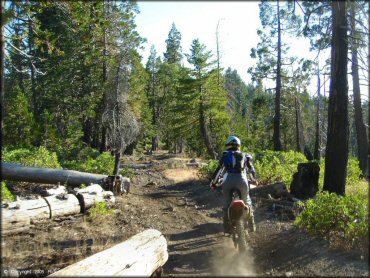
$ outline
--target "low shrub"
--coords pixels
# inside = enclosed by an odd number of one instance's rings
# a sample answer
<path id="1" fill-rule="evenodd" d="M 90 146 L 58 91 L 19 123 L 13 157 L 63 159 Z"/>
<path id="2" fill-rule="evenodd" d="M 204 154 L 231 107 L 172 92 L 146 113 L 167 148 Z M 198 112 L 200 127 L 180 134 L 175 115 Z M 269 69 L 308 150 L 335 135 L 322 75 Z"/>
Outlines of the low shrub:
<path id="1" fill-rule="evenodd" d="M 361 170 L 359 166 L 359 161 L 355 158 L 351 157 L 348 161 L 347 171 L 346 186 L 346 194 L 352 195 L 360 197 L 364 200 L 368 195 L 368 184 L 366 180 L 361 177 Z M 323 189 L 325 170 L 325 157 L 320 162 L 320 167 L 319 188 L 321 192 Z"/>
<path id="2" fill-rule="evenodd" d="M 309 231 L 328 237 L 333 233 L 339 234 L 346 240 L 351 242 L 355 239 L 360 238 L 367 237 L 369 233 L 369 225 L 367 216 L 368 208 L 368 204 L 356 196 L 350 195 L 344 197 L 336 194 L 324 191 L 317 194 L 317 198 L 308 200 L 307 203 L 300 203 L 300 205 L 303 209 L 302 213 L 298 215 L 294 223 L 296 225 Z"/>
<path id="3" fill-rule="evenodd" d="M 123 177 L 127 177 L 131 179 L 131 181 L 133 177 L 134 178 L 136 174 L 134 170 L 130 168 L 126 167 L 125 167 L 119 171 L 119 174 L 123 176 Z"/>
<path id="4" fill-rule="evenodd" d="M 308 161 L 303 154 L 298 152 L 293 151 L 285 152 L 278 152 L 269 150 L 265 150 L 257 153 L 256 158 L 254 165 L 256 169 L 257 177 L 260 183 L 264 184 L 268 184 L 273 183 L 276 181 L 285 182 L 289 188 L 293 175 L 297 170 L 298 163 L 303 163 Z"/>
<path id="5" fill-rule="evenodd" d="M 209 160 L 209 162 L 205 165 L 204 165 L 199 169 L 198 174 L 199 178 L 204 179 L 211 180 L 214 173 L 219 165 L 219 161 L 217 160 Z"/>
<path id="6" fill-rule="evenodd" d="M 77 170 L 77 171 L 93 173 L 100 174 L 110 175 L 113 173 L 114 167 L 114 158 L 115 157 L 111 156 L 110 152 L 105 152 L 96 157 L 96 159 L 92 158 L 91 157 L 86 160 L 74 161 L 76 160 L 71 161 L 67 161 L 63 163 L 63 167 L 72 170 Z"/>
<path id="7" fill-rule="evenodd" d="M 1 200 L 4 202 L 11 202 L 15 201 L 15 197 L 14 196 L 9 190 L 7 186 L 6 182 L 2 181 L 1 184 Z"/>
<path id="8" fill-rule="evenodd" d="M 58 160 L 58 158 L 55 152 L 51 152 L 47 149 L 42 146 L 40 147 L 36 147 L 29 149 L 22 148 L 18 149 L 11 150 L 3 149 L 3 161 L 8 162 L 15 163 L 27 166 L 43 167 L 48 168 L 62 168 Z"/>
<path id="9" fill-rule="evenodd" d="M 115 210 L 111 208 L 108 208 L 106 202 L 95 202 L 93 207 L 90 210 L 90 215 L 92 219 L 96 219 L 98 216 L 111 215 L 115 215 Z"/>

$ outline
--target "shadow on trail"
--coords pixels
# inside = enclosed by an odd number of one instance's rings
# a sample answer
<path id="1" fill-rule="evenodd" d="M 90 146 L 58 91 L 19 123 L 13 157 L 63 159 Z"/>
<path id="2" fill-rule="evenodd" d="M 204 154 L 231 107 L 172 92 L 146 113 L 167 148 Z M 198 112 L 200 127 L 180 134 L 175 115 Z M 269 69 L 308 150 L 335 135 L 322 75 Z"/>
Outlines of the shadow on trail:
<path id="1" fill-rule="evenodd" d="M 255 269 L 253 257 L 251 250 L 249 250 L 243 255 L 239 254 L 237 250 L 233 246 L 231 238 L 223 236 L 222 229 L 222 225 L 214 223 L 197 225 L 193 230 L 170 235 L 169 238 L 170 242 L 169 249 L 170 256 L 168 261 L 164 267 L 164 273 L 171 273 L 171 275 L 207 275 L 211 276 L 220 275 L 224 276 L 243 275 L 255 275 Z"/>
<path id="2" fill-rule="evenodd" d="M 169 252 L 170 254 L 169 259 L 164 268 L 164 273 L 179 274 L 210 274 L 211 269 L 212 267 L 210 258 L 212 257 L 213 250 L 216 248 L 223 236 L 220 232 L 222 231 L 222 225 L 217 223 L 207 223 L 198 225 L 192 230 L 169 235 L 168 237 L 170 242 L 169 247 Z"/>
<path id="3" fill-rule="evenodd" d="M 209 210 L 217 208 L 221 208 L 222 204 L 222 194 L 212 191 L 204 181 L 194 180 L 186 181 L 163 186 L 160 191 L 148 194 L 149 197 L 156 198 L 162 198 L 177 197 L 179 198 L 184 197 L 191 200 L 196 205 L 201 207 L 202 209 Z"/>

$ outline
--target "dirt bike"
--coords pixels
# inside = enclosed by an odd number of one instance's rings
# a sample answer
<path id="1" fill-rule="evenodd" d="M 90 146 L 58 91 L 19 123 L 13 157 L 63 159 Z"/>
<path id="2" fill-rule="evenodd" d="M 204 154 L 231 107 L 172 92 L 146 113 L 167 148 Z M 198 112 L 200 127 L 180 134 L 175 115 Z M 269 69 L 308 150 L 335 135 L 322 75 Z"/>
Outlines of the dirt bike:
<path id="1" fill-rule="evenodd" d="M 230 227 L 229 231 L 235 247 L 241 254 L 247 250 L 247 243 L 246 238 L 248 234 L 247 230 L 244 228 L 248 221 L 248 217 L 251 208 L 241 199 L 241 193 L 236 188 L 231 192 L 232 196 L 232 200 L 228 208 L 227 214 L 228 212 L 229 227 Z M 221 167 L 214 180 L 215 181 L 210 181 L 218 186 L 216 188 L 219 193 L 221 193 L 222 189 L 221 185 L 225 171 L 225 169 Z M 250 182 L 248 179 L 248 183 Z"/>
<path id="2" fill-rule="evenodd" d="M 232 200 L 228 208 L 228 215 L 231 238 L 232 238 L 235 249 L 236 247 L 241 254 L 247 250 L 247 243 L 246 238 L 248 235 L 247 229 L 246 231 L 245 226 L 247 224 L 249 211 L 250 209 L 248 205 L 244 203 L 241 199 L 241 193 L 237 190 L 232 190 Z"/>

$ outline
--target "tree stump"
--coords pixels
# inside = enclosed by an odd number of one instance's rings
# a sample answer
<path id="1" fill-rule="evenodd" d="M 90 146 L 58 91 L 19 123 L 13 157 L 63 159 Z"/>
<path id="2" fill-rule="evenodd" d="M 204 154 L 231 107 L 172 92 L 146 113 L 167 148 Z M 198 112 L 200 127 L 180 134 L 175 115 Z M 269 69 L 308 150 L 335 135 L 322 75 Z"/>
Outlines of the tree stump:
<path id="1" fill-rule="evenodd" d="M 319 180 L 320 168 L 317 162 L 311 162 L 307 163 L 299 163 L 297 169 L 298 167 L 298 172 L 294 173 L 292 182 L 290 188 L 290 193 L 295 197 L 299 199 L 304 199 L 311 198 L 315 196 L 319 189 L 319 185 L 318 184 Z"/>
<path id="2" fill-rule="evenodd" d="M 149 277 L 168 260 L 167 241 L 162 233 L 151 228 L 140 233 L 121 243 L 101 252 L 95 254 L 79 262 L 73 264 L 52 274 L 48 277 L 54 277 L 71 276 L 75 277 L 82 276 L 110 276 L 131 277 L 136 276 L 145 277 Z"/>

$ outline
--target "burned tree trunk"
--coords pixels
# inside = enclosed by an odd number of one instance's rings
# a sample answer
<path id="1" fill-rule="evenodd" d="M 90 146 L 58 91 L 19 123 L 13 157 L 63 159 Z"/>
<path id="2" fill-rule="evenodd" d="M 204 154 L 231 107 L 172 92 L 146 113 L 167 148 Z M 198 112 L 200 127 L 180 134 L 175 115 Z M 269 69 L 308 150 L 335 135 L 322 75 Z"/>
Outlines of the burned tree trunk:
<path id="1" fill-rule="evenodd" d="M 315 137 L 314 155 L 314 159 L 316 160 L 320 160 L 321 155 L 320 148 L 321 141 L 320 134 L 320 94 L 321 86 L 320 73 L 319 64 L 318 67 L 318 92 L 317 101 L 316 118 Z"/>
<path id="2" fill-rule="evenodd" d="M 293 179 L 290 188 L 290 193 L 295 197 L 300 199 L 304 199 L 311 198 L 315 196 L 319 189 L 319 176 L 320 168 L 317 162 L 311 162 L 307 163 L 298 163 L 298 171 L 293 175 Z"/>
<path id="3" fill-rule="evenodd" d="M 347 71 L 348 40 L 347 29 L 347 10 L 346 8 L 347 2 L 331 1 L 332 9 L 332 35 L 331 58 L 331 76 L 329 102 L 328 115 L 328 123 L 327 142 L 325 156 L 325 168 L 324 185 L 323 190 L 336 193 L 345 196 L 345 188 L 347 172 L 349 132 L 348 117 L 348 94 Z"/>

